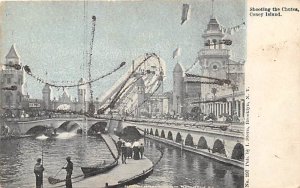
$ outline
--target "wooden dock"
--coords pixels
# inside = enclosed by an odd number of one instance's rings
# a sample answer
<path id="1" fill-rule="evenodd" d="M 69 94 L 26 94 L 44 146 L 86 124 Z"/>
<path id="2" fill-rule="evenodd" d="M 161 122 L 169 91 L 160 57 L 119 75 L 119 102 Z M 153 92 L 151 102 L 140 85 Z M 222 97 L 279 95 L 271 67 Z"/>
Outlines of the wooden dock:
<path id="1" fill-rule="evenodd" d="M 119 181 L 124 181 L 122 180 L 130 179 L 142 173 L 152 167 L 153 165 L 152 161 L 145 157 L 142 158 L 144 159 L 136 160 L 132 159 L 128 159 L 126 160 L 126 164 L 122 164 L 121 159 L 119 159 L 119 165 L 114 168 L 110 171 L 104 174 L 100 174 L 92 177 L 87 178 L 79 177 L 81 178 L 76 178 L 72 180 L 73 186 L 73 188 L 100 188 L 105 187 L 106 183 L 108 183 L 108 185 L 117 185 Z M 64 182 L 53 185 L 51 185 L 47 182 L 44 182 L 44 186 L 47 187 L 65 187 L 65 183 Z"/>

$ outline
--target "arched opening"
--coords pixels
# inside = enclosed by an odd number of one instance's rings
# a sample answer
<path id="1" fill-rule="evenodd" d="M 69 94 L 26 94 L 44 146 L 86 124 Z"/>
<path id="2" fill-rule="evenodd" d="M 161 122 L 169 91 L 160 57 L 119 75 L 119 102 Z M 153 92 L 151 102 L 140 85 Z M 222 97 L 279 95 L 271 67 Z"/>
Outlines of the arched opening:
<path id="1" fill-rule="evenodd" d="M 81 127 L 76 123 L 71 121 L 67 121 L 65 122 L 58 127 L 57 130 L 59 132 L 70 132 L 75 130 Z"/>
<path id="2" fill-rule="evenodd" d="M 212 40 L 213 44 L 215 50 L 217 46 L 217 40 L 215 39 Z"/>
<path id="3" fill-rule="evenodd" d="M 201 136 L 198 142 L 197 148 L 200 149 L 208 149 L 208 147 L 206 139 L 202 136 L 202 138 Z"/>
<path id="4" fill-rule="evenodd" d="M 170 130 L 168 133 L 168 138 L 167 136 L 168 140 L 173 140 L 172 132 Z"/>
<path id="5" fill-rule="evenodd" d="M 238 143 L 237 143 L 234 148 L 232 154 L 231 158 L 234 159 L 242 161 L 244 161 L 244 146 L 242 144 Z"/>
<path id="6" fill-rule="evenodd" d="M 218 138 L 214 143 L 212 151 L 212 153 L 215 153 L 226 154 L 225 150 L 224 145 Z"/>
<path id="7" fill-rule="evenodd" d="M 47 128 L 44 126 L 41 125 L 33 127 L 26 132 L 26 135 L 38 135 L 43 134 L 46 130 Z"/>
<path id="8" fill-rule="evenodd" d="M 176 136 L 176 140 L 174 140 L 178 143 L 181 143 L 182 141 L 182 137 L 180 133 L 178 132 Z"/>
<path id="9" fill-rule="evenodd" d="M 155 136 L 159 136 L 158 130 L 156 128 L 155 132 Z"/>
<path id="10" fill-rule="evenodd" d="M 151 127 L 150 131 L 150 135 L 153 135 L 153 129 Z"/>
<path id="11" fill-rule="evenodd" d="M 148 136 L 149 132 L 149 129 L 147 128 L 146 133 Z"/>
<path id="12" fill-rule="evenodd" d="M 107 126 L 107 122 L 98 122 L 94 124 L 89 128 L 89 129 L 87 133 L 89 134 L 87 135 L 94 135 L 100 132 L 101 133 L 105 133 L 106 130 L 105 130 Z"/>
<path id="13" fill-rule="evenodd" d="M 191 134 L 188 134 L 185 140 L 185 145 L 190 146 L 194 147 L 192 146 L 194 146 L 193 140 L 193 136 L 192 138 Z"/>
<path id="14" fill-rule="evenodd" d="M 120 138 L 126 141 L 133 142 L 142 138 L 142 136 L 138 130 L 135 126 L 128 126 L 123 129 L 123 133 L 120 136 Z"/>
<path id="15" fill-rule="evenodd" d="M 163 129 L 161 132 L 161 138 L 165 138 L 165 134 Z"/>

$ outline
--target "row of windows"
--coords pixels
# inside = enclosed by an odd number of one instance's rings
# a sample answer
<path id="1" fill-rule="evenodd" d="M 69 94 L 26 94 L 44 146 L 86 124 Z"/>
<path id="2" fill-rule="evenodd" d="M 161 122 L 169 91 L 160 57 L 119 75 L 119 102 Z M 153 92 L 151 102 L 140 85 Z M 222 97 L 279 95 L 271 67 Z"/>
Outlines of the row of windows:
<path id="1" fill-rule="evenodd" d="M 14 80 L 10 77 L 7 77 L 6 80 L 7 85 L 8 84 L 12 84 L 12 80 Z M 22 78 L 18 78 L 18 80 L 17 84 L 21 85 L 22 83 Z"/>

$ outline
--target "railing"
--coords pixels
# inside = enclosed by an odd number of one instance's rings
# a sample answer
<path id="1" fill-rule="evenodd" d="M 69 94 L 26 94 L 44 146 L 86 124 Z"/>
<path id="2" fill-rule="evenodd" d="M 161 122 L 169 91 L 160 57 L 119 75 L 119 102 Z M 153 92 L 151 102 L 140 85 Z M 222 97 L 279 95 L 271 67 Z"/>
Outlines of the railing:
<path id="1" fill-rule="evenodd" d="M 201 56 L 230 56 L 230 51 L 226 49 L 203 49 L 199 51 L 198 55 Z"/>

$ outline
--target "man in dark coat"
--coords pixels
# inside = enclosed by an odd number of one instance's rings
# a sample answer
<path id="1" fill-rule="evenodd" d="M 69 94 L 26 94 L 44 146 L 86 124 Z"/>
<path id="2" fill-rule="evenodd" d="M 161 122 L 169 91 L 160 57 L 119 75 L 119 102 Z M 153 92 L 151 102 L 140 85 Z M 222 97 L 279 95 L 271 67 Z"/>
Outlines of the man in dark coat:
<path id="1" fill-rule="evenodd" d="M 41 188 L 43 184 L 43 174 L 44 168 L 42 164 L 41 163 L 41 159 L 39 158 L 38 157 L 37 162 L 34 167 L 34 171 L 36 178 L 36 188 Z"/>
<path id="2" fill-rule="evenodd" d="M 66 178 L 66 188 L 72 188 L 72 181 L 71 177 L 73 169 L 73 163 L 71 161 L 71 157 L 68 157 L 66 158 L 67 162 L 68 162 L 66 167 L 63 167 L 64 170 L 65 168 L 67 173 Z"/>
<path id="3" fill-rule="evenodd" d="M 122 164 L 126 164 L 127 152 L 127 147 L 125 146 L 125 142 L 123 142 L 121 147 L 122 159 Z"/>
<path id="4" fill-rule="evenodd" d="M 117 142 L 117 144 L 118 154 L 121 155 L 121 150 L 122 142 L 120 138 L 119 138 Z"/>

